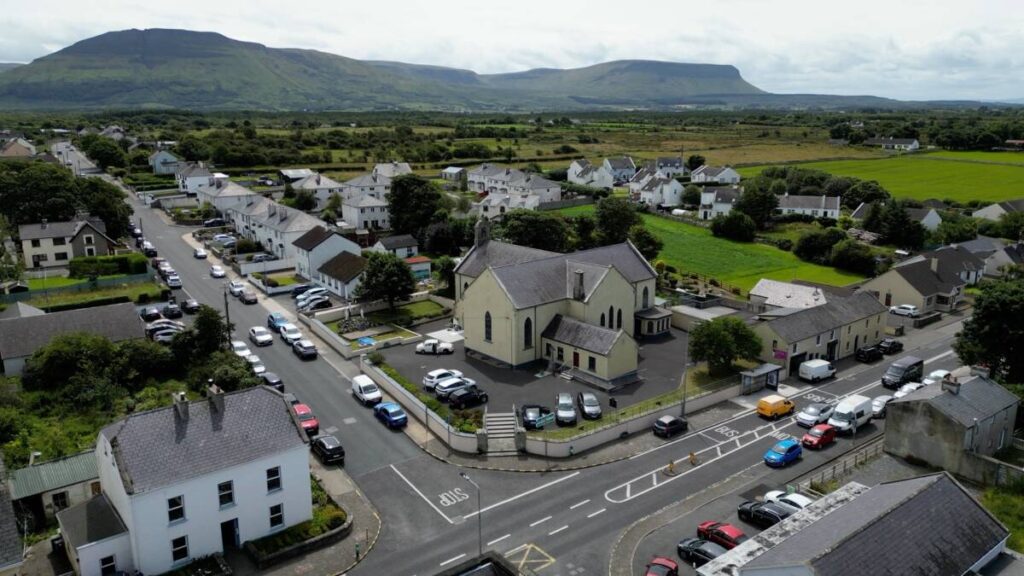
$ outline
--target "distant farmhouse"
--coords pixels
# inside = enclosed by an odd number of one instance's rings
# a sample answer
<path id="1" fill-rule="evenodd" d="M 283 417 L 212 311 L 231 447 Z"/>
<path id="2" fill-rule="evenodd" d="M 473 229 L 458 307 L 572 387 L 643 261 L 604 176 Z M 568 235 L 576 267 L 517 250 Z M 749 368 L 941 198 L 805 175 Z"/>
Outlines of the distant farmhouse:
<path id="1" fill-rule="evenodd" d="M 869 138 L 862 143 L 867 146 L 879 147 L 885 150 L 912 151 L 917 151 L 920 147 L 919 140 L 910 138 Z"/>

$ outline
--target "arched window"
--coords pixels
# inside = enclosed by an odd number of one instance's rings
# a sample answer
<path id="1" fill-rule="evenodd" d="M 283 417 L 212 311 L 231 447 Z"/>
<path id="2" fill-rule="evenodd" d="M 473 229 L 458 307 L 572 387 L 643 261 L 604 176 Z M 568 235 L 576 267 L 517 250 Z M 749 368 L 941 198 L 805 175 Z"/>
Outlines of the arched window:
<path id="1" fill-rule="evenodd" d="M 611 306 L 609 306 L 608 315 L 608 327 L 610 328 L 614 328 L 614 308 Z"/>
<path id="2" fill-rule="evenodd" d="M 524 348 L 529 349 L 533 347 L 532 328 L 532 321 L 529 317 L 525 319 L 523 328 L 524 332 L 523 338 L 524 342 Z"/>
<path id="3" fill-rule="evenodd" d="M 622 310 L 620 307 L 617 312 L 617 319 L 616 323 L 617 325 L 617 329 L 621 329 L 622 327 Z"/>
<path id="4" fill-rule="evenodd" d="M 603 312 L 600 317 L 600 326 L 603 327 L 605 326 L 606 316 Z"/>
<path id="5" fill-rule="evenodd" d="M 492 341 L 492 321 L 490 313 L 486 311 L 484 319 L 484 337 L 485 341 Z"/>
<path id="6" fill-rule="evenodd" d="M 645 286 L 642 293 L 642 309 L 647 309 L 649 306 L 649 289 Z"/>

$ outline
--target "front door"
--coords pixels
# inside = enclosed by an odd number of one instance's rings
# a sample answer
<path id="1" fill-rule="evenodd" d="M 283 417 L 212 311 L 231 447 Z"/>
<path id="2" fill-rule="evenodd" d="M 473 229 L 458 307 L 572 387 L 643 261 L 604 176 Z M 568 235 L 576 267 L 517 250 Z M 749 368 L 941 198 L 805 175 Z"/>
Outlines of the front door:
<path id="1" fill-rule="evenodd" d="M 221 523 L 222 549 L 226 551 L 238 547 L 238 523 L 237 519 L 233 519 Z"/>
<path id="2" fill-rule="evenodd" d="M 859 348 L 859 335 L 857 335 L 856 337 L 855 335 L 854 347 L 854 351 L 858 350 Z"/>
<path id="3" fill-rule="evenodd" d="M 579 366 L 579 354 L 576 350 L 573 353 L 573 361 L 572 363 L 574 368 L 578 368 Z"/>

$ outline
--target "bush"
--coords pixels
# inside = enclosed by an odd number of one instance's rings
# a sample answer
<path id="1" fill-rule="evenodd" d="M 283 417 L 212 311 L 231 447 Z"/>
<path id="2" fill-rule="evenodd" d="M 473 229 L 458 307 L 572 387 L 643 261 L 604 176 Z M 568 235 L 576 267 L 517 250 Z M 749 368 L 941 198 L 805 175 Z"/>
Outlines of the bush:
<path id="1" fill-rule="evenodd" d="M 86 308 L 127 302 L 131 302 L 131 298 L 127 296 L 113 296 L 115 297 L 101 298 L 82 302 L 78 302 L 48 306 L 42 308 L 48 313 Z"/>
<path id="2" fill-rule="evenodd" d="M 100 275 L 127 274 L 131 275 L 147 273 L 148 259 L 139 253 L 117 255 L 82 257 L 72 259 L 69 263 L 69 275 L 73 278 L 86 278 L 93 274 Z"/>
<path id="3" fill-rule="evenodd" d="M 235 248 L 235 254 L 247 254 L 262 251 L 262 246 L 258 243 L 246 238 L 244 238 L 237 241 Z"/>
<path id="4" fill-rule="evenodd" d="M 753 219 L 737 210 L 732 210 L 728 215 L 721 215 L 714 218 L 711 225 L 712 234 L 717 237 L 721 237 L 742 242 L 750 242 L 754 240 L 757 228 Z"/>

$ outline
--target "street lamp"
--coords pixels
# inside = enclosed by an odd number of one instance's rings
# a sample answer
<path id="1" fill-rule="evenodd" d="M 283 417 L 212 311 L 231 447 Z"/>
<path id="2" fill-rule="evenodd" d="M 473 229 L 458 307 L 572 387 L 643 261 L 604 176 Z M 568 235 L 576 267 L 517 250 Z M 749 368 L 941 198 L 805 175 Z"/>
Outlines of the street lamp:
<path id="1" fill-rule="evenodd" d="M 478 522 L 478 557 L 482 557 L 482 519 L 481 496 L 481 487 L 464 472 L 460 472 L 459 475 L 476 488 L 478 499 L 478 508 L 477 512 Z"/>

